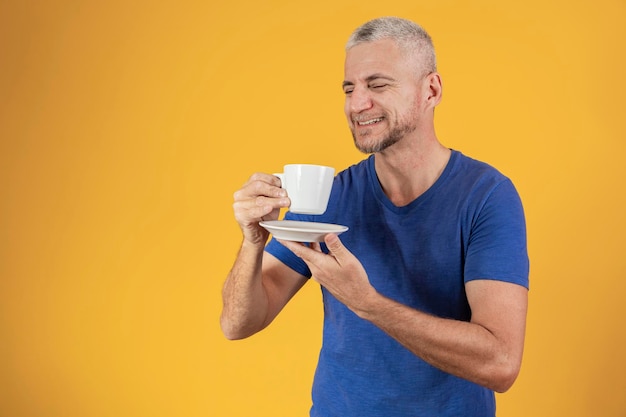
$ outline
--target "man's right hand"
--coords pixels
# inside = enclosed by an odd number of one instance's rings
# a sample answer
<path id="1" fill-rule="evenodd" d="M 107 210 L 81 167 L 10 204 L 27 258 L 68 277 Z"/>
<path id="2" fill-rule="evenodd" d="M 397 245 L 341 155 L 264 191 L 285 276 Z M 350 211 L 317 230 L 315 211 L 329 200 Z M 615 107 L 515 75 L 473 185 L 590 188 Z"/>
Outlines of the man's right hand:
<path id="1" fill-rule="evenodd" d="M 239 190 L 234 193 L 234 201 L 233 206 L 235 217 L 242 231 L 245 240 L 251 243 L 261 245 L 265 244 L 270 233 L 259 225 L 259 221 L 277 220 L 281 209 L 290 205 L 290 201 L 285 190 L 280 188 L 281 184 L 280 179 L 273 175 L 262 173 L 255 173 L 249 179 Z"/>

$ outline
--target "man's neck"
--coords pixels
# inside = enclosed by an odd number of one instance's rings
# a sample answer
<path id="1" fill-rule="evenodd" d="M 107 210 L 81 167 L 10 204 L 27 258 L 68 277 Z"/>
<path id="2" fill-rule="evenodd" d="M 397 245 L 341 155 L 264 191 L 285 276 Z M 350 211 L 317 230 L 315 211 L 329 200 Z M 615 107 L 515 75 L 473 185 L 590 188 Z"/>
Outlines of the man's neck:
<path id="1" fill-rule="evenodd" d="M 450 149 L 446 148 L 433 136 L 430 140 L 422 141 L 418 146 L 404 145 L 402 141 L 375 155 L 375 166 L 377 175 L 384 192 L 391 201 L 398 207 L 404 206 L 415 200 L 432 186 L 438 179 L 448 163 L 451 153 Z"/>

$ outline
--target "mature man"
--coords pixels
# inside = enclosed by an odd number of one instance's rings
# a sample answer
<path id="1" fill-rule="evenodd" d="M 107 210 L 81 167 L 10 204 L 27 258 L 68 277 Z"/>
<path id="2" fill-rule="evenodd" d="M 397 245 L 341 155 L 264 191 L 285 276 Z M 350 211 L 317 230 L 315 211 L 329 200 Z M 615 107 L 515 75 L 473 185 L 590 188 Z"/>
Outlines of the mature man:
<path id="1" fill-rule="evenodd" d="M 289 218 L 349 225 L 350 230 L 341 236 L 327 235 L 323 245 L 272 241 L 265 247 L 268 234 L 258 222 L 277 218 L 280 209 L 290 203 L 277 177 L 257 172 L 234 196 L 234 213 L 243 233 L 243 244 L 223 289 L 224 306 L 221 319 L 222 330 L 229 339 L 245 338 L 268 326 L 295 293 L 312 277 L 321 285 L 324 304 L 324 338 L 313 386 L 311 416 L 495 416 L 494 391 L 504 392 L 514 383 L 521 365 L 527 308 L 528 264 L 524 215 L 520 199 L 511 181 L 490 166 L 443 146 L 435 137 L 434 110 L 441 99 L 442 85 L 430 36 L 414 23 L 400 18 L 380 18 L 366 23 L 353 33 L 346 46 L 344 90 L 346 116 L 357 148 L 371 156 L 336 176 L 328 210 L 320 217 L 288 214 Z"/>

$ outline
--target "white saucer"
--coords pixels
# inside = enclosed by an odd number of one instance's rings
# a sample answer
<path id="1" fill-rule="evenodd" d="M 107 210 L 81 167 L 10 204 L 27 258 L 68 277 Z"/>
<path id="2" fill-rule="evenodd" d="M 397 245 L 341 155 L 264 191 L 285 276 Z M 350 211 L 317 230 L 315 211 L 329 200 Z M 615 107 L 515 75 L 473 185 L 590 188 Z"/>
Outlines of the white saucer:
<path id="1" fill-rule="evenodd" d="M 339 234 L 348 230 L 347 226 L 325 223 L 310 222 L 287 220 L 277 220 L 273 221 L 262 221 L 259 224 L 271 233 L 275 238 L 284 240 L 302 242 L 322 242 L 325 235 L 330 233 Z"/>

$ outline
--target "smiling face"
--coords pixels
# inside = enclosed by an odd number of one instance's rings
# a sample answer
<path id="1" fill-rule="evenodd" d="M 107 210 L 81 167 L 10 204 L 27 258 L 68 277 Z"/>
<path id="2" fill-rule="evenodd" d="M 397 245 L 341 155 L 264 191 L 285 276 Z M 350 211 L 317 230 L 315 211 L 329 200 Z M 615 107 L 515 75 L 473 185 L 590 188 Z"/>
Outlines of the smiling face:
<path id="1" fill-rule="evenodd" d="M 406 54 L 391 38 L 358 44 L 347 50 L 345 65 L 345 78 L 343 85 L 345 96 L 345 113 L 357 148 L 364 153 L 380 152 L 418 130 L 422 121 L 423 105 L 424 75 L 420 73 L 417 54 Z"/>

